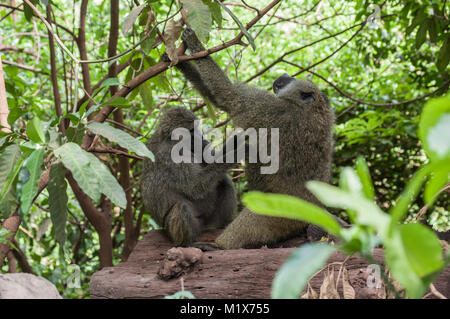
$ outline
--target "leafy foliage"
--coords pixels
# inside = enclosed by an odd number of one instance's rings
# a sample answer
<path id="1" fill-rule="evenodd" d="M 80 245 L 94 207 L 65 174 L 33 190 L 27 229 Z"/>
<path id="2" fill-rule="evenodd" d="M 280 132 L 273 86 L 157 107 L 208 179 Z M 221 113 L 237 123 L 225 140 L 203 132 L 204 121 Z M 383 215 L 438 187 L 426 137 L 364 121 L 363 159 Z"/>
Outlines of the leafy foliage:
<path id="1" fill-rule="evenodd" d="M 388 215 L 373 203 L 373 187 L 370 182 L 369 170 L 362 159 L 357 159 L 358 175 L 352 168 L 345 168 L 341 173 L 341 183 L 340 188 L 320 182 L 311 181 L 307 183 L 307 187 L 325 206 L 349 210 L 353 225 L 350 229 L 342 229 L 335 224 L 331 232 L 328 224 L 323 221 L 326 212 L 317 213 L 320 208 L 310 204 L 305 206 L 303 201 L 287 196 L 274 195 L 252 192 L 245 195 L 243 201 L 253 212 L 266 215 L 268 211 L 274 216 L 299 219 L 319 226 L 344 240 L 337 248 L 347 253 L 359 252 L 371 262 L 371 251 L 377 241 L 372 238 L 376 235 L 384 246 L 386 264 L 394 277 L 405 289 L 409 298 L 420 298 L 438 273 L 444 269 L 443 250 L 436 234 L 421 223 L 404 224 L 398 223 L 405 214 L 409 205 L 418 194 L 420 187 L 431 173 L 438 167 L 444 183 L 450 182 L 450 167 L 446 166 L 436 166 L 432 158 L 431 162 L 422 168 L 412 179 L 397 203 Z M 293 253 L 277 274 L 274 280 L 272 291 L 273 297 L 296 298 L 307 284 L 309 277 L 322 267 L 333 248 L 322 243 L 320 246 L 303 246 Z M 440 121 L 448 115 L 448 101 L 447 97 L 430 101 L 424 109 L 419 128 L 424 132 L 420 134 L 424 145 L 435 143 L 428 133 L 441 125 Z M 448 156 L 443 152 L 434 160 L 440 162 Z M 432 111 L 434 126 L 429 125 Z M 289 278 L 297 278 L 289 282 Z"/>
<path id="2" fill-rule="evenodd" d="M 402 282 L 412 295 L 419 295 L 426 282 L 424 278 L 439 266 L 433 236 L 421 226 L 400 227 L 399 222 L 425 218 L 436 230 L 449 230 L 449 193 L 443 190 L 448 183 L 448 97 L 429 101 L 422 113 L 424 94 L 443 95 L 448 90 L 450 47 L 448 8 L 435 1 L 330 1 L 326 2 L 285 0 L 276 5 L 247 31 L 246 27 L 271 1 L 249 1 L 234 3 L 211 0 L 155 0 L 120 2 L 117 28 L 111 29 L 111 1 L 93 0 L 88 3 L 84 28 L 80 28 L 81 1 L 30 1 L 44 17 L 49 4 L 52 28 L 61 42 L 54 41 L 55 49 L 51 53 L 46 27 L 27 2 L 12 10 L 0 2 L 0 26 L 4 35 L 0 44 L 9 112 L 5 122 L 11 127 L 0 132 L 0 218 L 5 219 L 16 213 L 21 215 L 22 225 L 15 238 L 34 272 L 51 280 L 66 297 L 87 297 L 90 274 L 97 270 L 105 248 L 100 245 L 98 229 L 114 229 L 109 234 L 113 265 L 122 259 L 122 249 L 129 244 L 122 228 L 140 237 L 140 231 L 158 227 L 148 214 L 144 214 L 138 185 L 142 168 L 141 157 L 154 158 L 144 145 L 163 108 L 181 104 L 192 110 L 210 126 L 217 126 L 224 131 L 232 124 L 227 122 L 227 115 L 214 109 L 209 102 L 199 100 L 198 95 L 174 69 L 165 70 L 158 61 L 165 50 L 174 65 L 177 61 L 184 16 L 207 48 L 216 48 L 214 58 L 234 80 L 265 88 L 284 72 L 316 81 L 328 96 L 336 114 L 333 183 L 340 188 L 314 183 L 308 185 L 329 205 L 330 210 L 355 223 L 352 229 L 340 229 L 326 211 L 305 202 L 280 195 L 264 195 L 266 201 L 260 201 L 260 194 L 247 194 L 245 205 L 254 205 L 265 214 L 278 214 L 281 206 L 286 217 L 308 220 L 345 239 L 344 251 L 368 253 L 379 240 L 402 252 L 403 257 L 387 256 L 394 267 L 406 267 Z M 112 216 L 110 223 L 96 228 L 89 222 L 83 207 L 88 207 Z M 66 178 L 71 174 L 93 205 L 80 205 Z M 81 289 L 68 289 L 66 280 L 72 275 L 70 264 L 80 265 Z M 238 199 L 246 189 L 246 178 L 239 172 L 233 172 Z M 428 244 L 411 251 L 414 239 L 410 232 L 420 232 Z M 240 34 L 251 48 L 224 45 Z M 43 176 L 48 176 L 48 187 L 39 193 L 37 187 Z M 117 34 L 117 51 L 109 47 L 111 34 Z M 376 7 L 381 8 L 373 23 L 365 23 Z M 124 219 L 126 214 L 134 219 L 133 230 Z M 313 65 L 316 76 L 301 69 Z M 114 110 L 110 116 L 98 121 L 107 110 Z M 78 63 L 86 58 L 91 63 Z M 420 211 L 427 204 L 428 212 Z M 394 103 L 388 107 L 379 103 Z M 402 188 L 404 192 L 395 203 Z"/>

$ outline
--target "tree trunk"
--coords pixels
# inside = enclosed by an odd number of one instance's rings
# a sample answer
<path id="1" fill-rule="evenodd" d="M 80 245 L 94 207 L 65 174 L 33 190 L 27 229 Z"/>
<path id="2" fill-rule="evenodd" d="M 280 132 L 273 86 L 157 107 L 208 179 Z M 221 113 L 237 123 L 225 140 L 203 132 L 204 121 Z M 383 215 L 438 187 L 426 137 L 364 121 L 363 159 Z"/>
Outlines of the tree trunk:
<path id="1" fill-rule="evenodd" d="M 109 267 L 95 273 L 91 279 L 91 298 L 161 298 L 181 290 L 182 285 L 197 298 L 270 298 L 270 292 L 273 279 L 276 272 L 285 261 L 294 248 L 282 248 L 286 247 L 296 247 L 305 242 L 305 238 L 296 238 L 278 245 L 280 248 L 243 249 L 222 251 L 202 252 L 194 248 L 177 248 L 169 250 L 172 246 L 162 231 L 150 231 L 137 245 L 127 261 L 120 263 L 115 267 Z M 341 253 L 334 253 L 327 263 L 334 268 L 334 279 L 338 277 L 341 264 L 345 259 L 345 266 L 348 271 L 349 282 L 355 291 L 356 298 L 381 298 L 385 297 L 383 288 L 369 288 L 367 282 L 371 272 L 367 271 L 368 263 L 357 255 L 349 257 Z M 450 297 L 450 268 L 443 272 L 434 284 L 437 290 L 445 296 Z M 325 266 L 325 270 L 318 274 L 310 280 L 310 285 L 315 292 L 319 293 L 324 277 L 328 273 Z M 374 256 L 378 263 L 383 263 L 383 249 L 375 249 Z M 206 233 L 202 241 L 210 240 L 217 235 L 217 231 Z M 342 299 L 342 278 L 338 285 L 338 293 Z M 183 277 L 183 284 L 179 279 Z M 430 294 L 430 298 L 436 297 Z"/>

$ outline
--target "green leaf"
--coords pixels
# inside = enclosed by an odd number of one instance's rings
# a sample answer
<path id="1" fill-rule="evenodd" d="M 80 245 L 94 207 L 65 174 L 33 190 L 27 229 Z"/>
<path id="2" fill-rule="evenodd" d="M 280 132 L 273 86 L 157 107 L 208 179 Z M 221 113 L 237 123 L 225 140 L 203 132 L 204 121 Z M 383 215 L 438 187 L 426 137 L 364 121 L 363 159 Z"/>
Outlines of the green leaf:
<path id="1" fill-rule="evenodd" d="M 22 189 L 20 200 L 22 213 L 25 214 L 28 212 L 32 204 L 34 198 L 37 193 L 38 189 L 38 184 L 40 177 L 42 163 L 43 165 L 44 148 L 40 148 L 33 151 L 27 160 L 25 166 L 28 171 L 30 175 L 28 180 L 25 184 Z"/>
<path id="2" fill-rule="evenodd" d="M 418 224 L 407 224 L 403 225 L 397 225 L 387 239 L 383 241 L 385 249 L 385 256 L 386 264 L 389 268 L 393 276 L 405 289 L 409 298 L 421 298 L 429 286 L 432 277 L 428 276 L 443 268 L 442 248 L 436 235 L 424 225 Z"/>
<path id="3" fill-rule="evenodd" d="M 136 153 L 137 155 L 147 157 L 153 161 L 154 161 L 154 156 L 152 152 L 147 148 L 145 144 L 136 139 L 127 133 L 126 133 L 121 130 L 112 127 L 104 123 L 92 122 L 87 125 L 88 129 L 95 134 L 101 135 L 111 141 L 118 143 L 122 147 L 132 151 Z"/>
<path id="4" fill-rule="evenodd" d="M 183 4 L 183 8 L 187 11 L 187 21 L 188 25 L 192 28 L 200 41 L 204 43 L 208 41 L 210 31 L 212 23 L 210 10 L 208 6 L 204 4 L 202 0 L 180 0 Z"/>
<path id="5" fill-rule="evenodd" d="M 113 203 L 122 208 L 125 208 L 127 203 L 124 191 L 118 182 L 112 175 L 107 167 L 94 155 L 85 151 L 78 145 L 74 143 L 68 143 L 53 152 L 61 159 L 65 167 L 71 171 L 75 179 L 84 192 L 95 201 L 98 201 L 102 193 L 110 199 Z"/>
<path id="6" fill-rule="evenodd" d="M 95 201 L 99 201 L 101 193 L 99 185 L 99 181 L 95 173 L 89 166 L 90 158 L 86 155 L 87 153 L 80 146 L 70 141 L 54 151 L 54 154 L 63 161 L 64 166 L 70 170 L 74 178 L 82 189 L 89 197 Z"/>
<path id="7" fill-rule="evenodd" d="M 21 158 L 21 152 L 19 146 L 16 144 L 11 144 L 4 149 L 1 155 L 0 160 L 0 187 L 1 191 L 0 196 L 0 206 L 1 216 L 5 218 L 9 217 L 15 210 L 18 204 L 14 190 L 11 186 L 14 181 L 16 174 L 13 178 L 11 174 L 14 170 L 16 164 Z M 9 175 L 12 179 L 8 179 Z M 20 165 L 18 168 L 20 169 Z"/>
<path id="8" fill-rule="evenodd" d="M 8 124 L 11 126 L 13 126 L 17 119 L 18 119 L 27 112 L 18 107 L 14 107 L 16 108 L 12 108 L 9 113 L 7 119 Z"/>
<path id="9" fill-rule="evenodd" d="M 413 224 L 405 224 L 399 225 L 400 233 L 407 257 L 413 269 L 418 276 L 423 277 L 442 269 L 443 265 L 443 251 L 439 239 L 435 233 L 424 225 L 419 223 Z"/>
<path id="10" fill-rule="evenodd" d="M 271 296 L 273 298 L 298 298 L 308 282 L 311 276 L 313 275 L 324 266 L 331 254 L 335 251 L 335 247 L 322 243 L 316 243 L 314 244 L 306 244 L 299 248 L 295 249 L 275 275 L 272 287 Z"/>
<path id="11" fill-rule="evenodd" d="M 116 78 L 107 78 L 106 80 L 101 83 L 100 88 L 108 87 L 113 86 L 118 86 L 120 85 L 120 81 Z"/>
<path id="12" fill-rule="evenodd" d="M 450 159 L 450 94 L 441 98 L 432 99 L 425 105 L 420 118 L 418 134 L 420 139 L 427 154 L 432 161 L 443 159 Z"/>
<path id="13" fill-rule="evenodd" d="M 362 193 L 362 189 L 363 187 L 359 178 L 359 177 L 353 169 L 349 167 L 344 167 L 341 172 L 340 177 L 339 186 L 343 189 L 352 193 L 358 193 L 356 194 Z"/>
<path id="14" fill-rule="evenodd" d="M 116 97 L 115 99 L 106 103 L 101 104 L 104 105 L 108 105 L 120 108 L 129 108 L 131 105 L 128 100 L 122 97 Z"/>
<path id="15" fill-rule="evenodd" d="M 430 40 L 432 43 L 436 43 L 438 40 L 438 35 L 436 23 L 438 23 L 437 19 L 431 17 L 427 19 L 427 27 L 430 39 Z"/>
<path id="16" fill-rule="evenodd" d="M 437 66 L 438 70 L 443 74 L 446 69 L 446 68 L 450 61 L 450 35 L 447 35 L 447 38 L 445 39 L 443 44 L 439 52 L 439 55 L 437 61 Z"/>
<path id="17" fill-rule="evenodd" d="M 11 200 L 10 196 L 8 196 L 13 190 L 11 187 L 13 184 L 16 178 L 22 167 L 22 165 L 26 158 L 23 154 L 15 163 L 13 168 L 9 173 L 0 193 L 0 202 L 3 206 L 5 200 L 7 200 L 11 201 Z M 6 212 L 3 212 L 3 217 L 5 218 L 9 217 L 8 213 L 12 212 L 10 211 Z"/>
<path id="18" fill-rule="evenodd" d="M 405 288 L 409 298 L 420 298 L 427 289 L 423 284 L 421 279 L 413 270 L 407 258 L 404 246 L 401 239 L 400 233 L 397 228 L 393 233 L 390 239 L 383 242 L 384 246 L 384 255 L 386 264 L 394 278 Z"/>
<path id="19" fill-rule="evenodd" d="M 243 202 L 249 209 L 258 214 L 295 219 L 318 225 L 326 231 L 336 236 L 339 236 L 341 228 L 337 222 L 328 212 L 317 206 L 304 200 L 292 196 L 281 194 L 272 194 L 253 191 L 246 193 L 243 197 Z"/>
<path id="20" fill-rule="evenodd" d="M 423 43 L 425 42 L 426 38 L 428 24 L 426 23 L 422 23 L 419 28 L 416 35 L 415 44 L 416 49 L 419 50 Z"/>
<path id="21" fill-rule="evenodd" d="M 439 163 L 441 164 L 436 164 L 436 169 L 430 174 L 430 178 L 426 185 L 425 189 L 424 194 L 425 201 L 427 205 L 432 205 L 437 198 L 439 192 L 450 180 L 450 161 L 444 160 Z"/>
<path id="22" fill-rule="evenodd" d="M 21 153 L 19 146 L 16 144 L 12 144 L 8 146 L 3 150 L 3 151 L 0 158 L 0 189 L 1 187 L 2 189 L 6 182 L 8 176 L 12 170 L 14 166 L 15 163 L 19 160 Z"/>
<path id="23" fill-rule="evenodd" d="M 369 169 L 365 160 L 363 157 L 358 157 L 356 161 L 356 170 L 363 187 L 363 192 L 366 197 L 371 200 L 374 200 L 375 194 L 373 185 Z"/>
<path id="24" fill-rule="evenodd" d="M 426 17 L 426 7 L 424 6 L 416 10 L 416 14 L 410 25 L 406 30 L 407 35 L 408 34 L 411 33 L 414 29 L 424 21 Z"/>
<path id="25" fill-rule="evenodd" d="M 152 50 L 155 43 L 156 38 L 157 34 L 157 30 L 155 27 L 150 33 L 146 39 L 141 43 L 141 47 L 145 55 L 149 55 L 151 50 Z"/>
<path id="26" fill-rule="evenodd" d="M 152 86 L 150 81 L 147 81 L 145 82 L 139 86 L 138 90 L 143 102 L 145 108 L 150 110 L 153 106 L 153 99 L 152 90 Z"/>
<path id="27" fill-rule="evenodd" d="M 414 201 L 418 194 L 424 181 L 425 181 L 429 173 L 433 170 L 435 165 L 431 164 L 427 164 L 429 165 L 422 166 L 413 176 L 408 183 L 406 187 L 402 193 L 397 201 L 396 205 L 390 209 L 390 214 L 392 218 L 390 228 L 391 230 L 405 215 L 410 204 Z"/>
<path id="28" fill-rule="evenodd" d="M 195 299 L 195 296 L 189 291 L 183 290 L 185 291 L 179 291 L 171 295 L 165 296 L 164 299 Z"/>
<path id="29" fill-rule="evenodd" d="M 45 142 L 45 135 L 42 128 L 40 120 L 36 115 L 32 120 L 27 123 L 26 132 L 27 135 L 30 140 L 36 143 L 40 144 L 44 144 Z"/>
<path id="30" fill-rule="evenodd" d="M 208 5 L 210 11 L 214 22 L 216 23 L 219 28 L 222 28 L 222 24 L 223 16 L 222 18 L 221 8 L 219 4 L 214 0 L 204 0 L 203 2 L 207 5 Z"/>
<path id="31" fill-rule="evenodd" d="M 123 189 L 116 179 L 109 170 L 94 154 L 85 152 L 90 161 L 90 168 L 93 174 L 94 172 L 99 183 L 100 191 L 112 201 L 113 203 L 122 208 L 125 209 L 127 205 L 127 201 L 125 193 Z"/>
<path id="32" fill-rule="evenodd" d="M 371 201 L 360 194 L 347 192 L 338 188 L 325 183 L 315 181 L 311 181 L 306 184 L 308 190 L 312 192 L 321 202 L 330 207 L 349 209 L 355 211 L 355 218 L 358 224 L 372 226 L 380 235 L 380 237 L 384 238 L 388 229 L 390 220 L 389 216 L 382 211 Z"/>
<path id="33" fill-rule="evenodd" d="M 67 185 L 65 178 L 66 170 L 62 163 L 53 163 L 50 168 L 50 179 L 47 187 L 49 195 L 48 201 L 50 210 L 50 215 L 52 222 L 54 226 L 55 233 L 55 237 L 62 248 L 63 248 L 66 237 L 65 231 L 67 218 L 67 206 L 68 202 L 67 191 Z"/>
<path id="34" fill-rule="evenodd" d="M 78 124 L 80 120 L 80 116 L 79 113 L 67 113 L 60 119 L 69 119 L 72 123 L 72 124 L 76 125 Z"/>
<path id="35" fill-rule="evenodd" d="M 29 5 L 25 3 L 24 4 L 24 12 L 26 20 L 30 22 L 33 16 L 33 11 Z"/>
<path id="36" fill-rule="evenodd" d="M 129 34 L 136 20 L 142 11 L 146 6 L 148 4 L 144 3 L 134 8 L 130 11 L 130 12 L 125 19 L 123 23 L 122 30 L 123 34 L 126 36 Z"/>
<path id="37" fill-rule="evenodd" d="M 251 36 L 247 30 L 240 21 L 232 12 L 228 7 L 227 7 L 219 0 L 217 0 L 217 2 L 231 17 L 236 23 L 239 27 L 241 31 L 248 40 L 254 51 L 256 48 L 253 37 Z"/>

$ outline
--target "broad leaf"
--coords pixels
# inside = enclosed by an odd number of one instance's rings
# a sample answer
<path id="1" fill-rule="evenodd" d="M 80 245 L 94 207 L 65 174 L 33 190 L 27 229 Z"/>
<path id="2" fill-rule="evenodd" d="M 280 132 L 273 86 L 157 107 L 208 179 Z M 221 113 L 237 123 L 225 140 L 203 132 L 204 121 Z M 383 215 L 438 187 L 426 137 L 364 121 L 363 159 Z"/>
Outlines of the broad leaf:
<path id="1" fill-rule="evenodd" d="M 399 225 L 400 233 L 407 257 L 414 271 L 418 276 L 423 277 L 442 269 L 443 265 L 443 251 L 439 239 L 435 233 L 424 225 L 418 223 L 413 224 L 405 224 Z"/>
<path id="2" fill-rule="evenodd" d="M 423 184 L 430 172 L 434 170 L 435 164 L 431 163 L 421 167 L 413 176 L 408 183 L 406 187 L 403 191 L 399 197 L 395 206 L 390 209 L 390 215 L 392 216 L 390 230 L 404 217 L 407 212 L 409 205 L 414 201 L 418 194 Z"/>
<path id="3" fill-rule="evenodd" d="M 222 15 L 221 8 L 217 1 L 213 0 L 208 0 L 204 1 L 208 6 L 212 16 L 213 20 L 217 25 L 220 28 L 222 28 L 222 19 L 223 19 Z"/>
<path id="4" fill-rule="evenodd" d="M 164 32 L 165 46 L 166 52 L 171 62 L 170 65 L 174 65 L 178 63 L 178 55 L 177 55 L 175 43 L 179 38 L 181 34 L 183 26 L 182 19 L 175 21 L 174 19 L 170 19 L 167 24 Z"/>
<path id="5" fill-rule="evenodd" d="M 21 152 L 19 147 L 17 144 L 13 144 L 6 147 L 3 151 L 0 158 L 0 191 L 1 189 L 0 198 L 0 206 L 1 216 L 5 218 L 9 217 L 15 210 L 18 203 L 14 189 L 11 187 L 16 175 L 10 175 L 14 170 L 15 166 L 18 161 L 22 162 L 21 157 Z M 20 171 L 21 166 L 22 165 L 18 166 Z"/>
<path id="6" fill-rule="evenodd" d="M 122 97 L 117 97 L 111 101 L 110 101 L 106 103 L 101 104 L 103 105 L 108 105 L 120 108 L 129 108 L 131 105 L 128 100 Z"/>
<path id="7" fill-rule="evenodd" d="M 370 200 L 374 200 L 375 194 L 369 169 L 365 160 L 363 157 L 358 157 L 356 161 L 356 170 L 363 187 L 363 191 L 365 196 Z"/>
<path id="8" fill-rule="evenodd" d="M 147 109 L 151 109 L 153 105 L 153 99 L 152 90 L 152 86 L 150 81 L 147 81 L 140 85 L 138 89 L 143 102 L 145 108 Z"/>
<path id="9" fill-rule="evenodd" d="M 249 209 L 256 213 L 271 216 L 295 219 L 318 225 L 326 231 L 336 236 L 340 236 L 340 226 L 334 218 L 327 212 L 321 208 L 311 203 L 295 197 L 281 194 L 271 194 L 253 191 L 248 193 L 243 196 L 243 202 Z"/>
<path id="10" fill-rule="evenodd" d="M 440 72 L 444 73 L 448 64 L 449 64 L 450 60 L 450 36 L 448 36 L 444 41 L 444 42 L 439 52 L 438 58 L 437 61 L 437 67 Z"/>
<path id="11" fill-rule="evenodd" d="M 208 6 L 204 4 L 202 0 L 180 0 L 183 4 L 183 8 L 187 11 L 187 22 L 194 31 L 200 41 L 204 43 L 208 41 L 210 31 L 212 22 L 210 10 Z"/>
<path id="12" fill-rule="evenodd" d="M 30 140 L 36 143 L 43 144 L 45 143 L 45 135 L 42 128 L 40 120 L 36 115 L 32 120 L 27 123 L 26 132 L 27 135 Z"/>
<path id="13" fill-rule="evenodd" d="M 25 214 L 28 212 L 32 204 L 34 198 L 38 190 L 38 184 L 40 177 L 42 163 L 43 165 L 44 148 L 39 148 L 34 151 L 28 158 L 26 162 L 25 166 L 29 173 L 29 178 L 23 187 L 21 191 L 21 195 L 20 200 L 22 213 Z"/>
<path id="14" fill-rule="evenodd" d="M 0 203 L 3 209 L 8 208 L 4 211 L 2 211 L 3 218 L 8 218 L 11 212 L 11 204 L 15 202 L 15 197 L 11 196 L 14 194 L 14 190 L 12 186 L 18 175 L 26 158 L 26 154 L 21 154 L 21 156 L 17 158 L 17 150 L 12 147 L 5 157 L 4 153 L 0 159 L 1 163 L 0 166 L 5 168 L 1 169 L 3 173 L 6 169 L 10 169 L 4 182 L 3 182 L 0 194 Z M 12 162 L 14 160 L 12 167 L 5 163 L 9 158 Z"/>
<path id="15" fill-rule="evenodd" d="M 446 184 L 450 182 L 450 161 L 446 160 L 442 160 L 439 164 L 436 164 L 436 169 L 431 173 L 430 178 L 426 185 L 424 195 L 425 201 L 427 205 L 431 205 L 436 199 L 439 192 Z"/>
<path id="16" fill-rule="evenodd" d="M 68 201 L 67 192 L 67 185 L 65 178 L 66 170 L 62 163 L 55 163 L 51 165 L 50 172 L 50 179 L 47 187 L 49 195 L 48 201 L 50 210 L 50 216 L 54 227 L 55 235 L 56 240 L 58 241 L 61 247 L 63 248 L 66 237 L 65 231 L 67 218 L 67 205 Z"/>
<path id="17" fill-rule="evenodd" d="M 86 153 L 90 161 L 90 167 L 93 173 L 95 173 L 96 177 L 99 182 L 100 191 L 112 201 L 113 203 L 122 208 L 125 209 L 127 205 L 127 201 L 125 193 L 123 189 L 116 179 L 111 173 L 107 166 L 102 163 L 96 156 L 91 153 Z"/>
<path id="18" fill-rule="evenodd" d="M 275 276 L 272 287 L 271 296 L 273 298 L 298 298 L 300 294 L 310 279 L 310 277 L 323 267 L 331 254 L 335 251 L 335 247 L 322 243 L 316 243 L 314 244 L 306 244 L 301 247 L 294 250 L 287 260 L 278 271 Z"/>
<path id="19" fill-rule="evenodd" d="M 350 193 L 325 183 L 315 181 L 311 181 L 306 184 L 307 187 L 321 202 L 330 207 L 348 209 L 355 211 L 355 219 L 359 224 L 372 226 L 380 235 L 383 238 L 387 232 L 390 220 L 389 216 L 382 211 L 371 201 L 359 194 L 355 193 Z"/>
<path id="20" fill-rule="evenodd" d="M 113 142 L 117 143 L 122 147 L 132 151 L 141 156 L 147 157 L 154 161 L 154 155 L 148 149 L 145 144 L 136 139 L 127 133 L 103 123 L 93 122 L 87 124 L 87 128 L 94 133 L 102 136 Z"/>
<path id="21" fill-rule="evenodd" d="M 7 146 L 2 153 L 0 159 L 0 188 L 3 188 L 9 174 L 12 170 L 16 161 L 20 158 L 21 152 L 19 146 L 16 144 L 12 144 L 8 146 Z"/>
<path id="22" fill-rule="evenodd" d="M 130 11 L 130 12 L 125 19 L 122 27 L 122 31 L 125 36 L 127 36 L 132 28 L 136 20 L 142 11 L 146 6 L 148 4 L 144 3 L 134 8 Z"/>
<path id="23" fill-rule="evenodd" d="M 349 167 L 344 167 L 341 172 L 340 177 L 339 186 L 343 189 L 350 192 L 351 193 L 361 194 L 363 189 L 363 187 L 358 175 L 356 173 L 354 169 Z"/>
<path id="24" fill-rule="evenodd" d="M 410 246 L 416 244 L 417 240 L 422 240 L 421 235 L 425 234 L 425 240 L 429 241 L 431 237 L 420 229 L 416 240 L 412 239 L 418 226 L 403 225 L 394 228 L 390 235 L 383 242 L 385 250 L 385 256 L 386 264 L 389 268 L 393 276 L 405 289 L 409 298 L 421 298 L 427 289 L 429 284 L 429 278 L 421 278 L 420 273 L 426 273 L 426 271 L 435 267 L 436 263 L 434 252 L 431 253 L 432 260 L 430 264 L 424 263 L 423 258 L 417 256 L 417 253 L 422 253 L 422 250 L 430 246 L 432 250 L 435 250 L 433 243 L 428 242 L 424 244 L 420 243 L 417 249 Z M 428 257 L 429 253 L 423 256 Z M 418 257 L 420 259 L 413 260 Z"/>
<path id="25" fill-rule="evenodd" d="M 420 138 L 427 153 L 431 160 L 437 160 L 446 158 L 450 160 L 450 95 L 430 100 L 425 106 L 422 112 L 420 120 L 418 133 Z"/>
<path id="26" fill-rule="evenodd" d="M 70 170 L 74 178 L 82 189 L 89 197 L 95 201 L 99 201 L 101 193 L 99 185 L 99 181 L 95 173 L 89 166 L 90 159 L 85 151 L 81 149 L 81 147 L 75 143 L 69 142 L 54 151 L 54 154 L 63 161 L 64 166 Z"/>
<path id="27" fill-rule="evenodd" d="M 417 50 L 419 50 L 423 43 L 425 42 L 426 38 L 427 31 L 428 25 L 427 23 L 422 23 L 419 28 L 416 35 L 415 44 Z"/>
<path id="28" fill-rule="evenodd" d="M 116 78 L 107 78 L 106 80 L 101 83 L 100 88 L 112 86 L 118 86 L 120 85 L 120 81 Z"/>

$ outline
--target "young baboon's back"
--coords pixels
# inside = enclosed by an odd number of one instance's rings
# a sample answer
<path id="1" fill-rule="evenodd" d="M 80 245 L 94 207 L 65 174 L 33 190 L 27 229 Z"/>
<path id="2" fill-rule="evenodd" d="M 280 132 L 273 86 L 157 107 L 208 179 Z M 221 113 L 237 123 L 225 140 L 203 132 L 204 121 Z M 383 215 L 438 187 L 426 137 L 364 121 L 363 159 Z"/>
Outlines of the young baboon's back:
<path id="1" fill-rule="evenodd" d="M 289 194 L 319 204 L 317 200 L 305 187 L 305 182 L 312 180 L 328 182 L 330 178 L 333 147 L 332 129 L 334 120 L 334 115 L 327 99 L 314 84 L 308 81 L 297 80 L 285 74 L 274 82 L 275 95 L 265 90 L 241 84 L 233 84 L 210 56 L 189 62 L 179 63 L 177 67 L 202 95 L 206 97 L 219 108 L 229 113 L 235 127 L 246 129 L 251 127 L 256 128 L 279 128 L 279 170 L 274 174 L 261 175 L 260 168 L 267 165 L 260 163 L 247 163 L 246 172 L 250 190 L 257 190 L 265 192 Z M 302 222 L 258 215 L 245 208 L 216 241 L 217 246 L 226 249 L 232 249 L 273 243 L 298 234 L 305 228 L 306 224 Z M 188 29 L 183 33 L 183 39 L 191 53 L 204 50 L 192 30 Z"/>
<path id="2" fill-rule="evenodd" d="M 184 128 L 190 131 L 194 138 L 199 138 L 203 148 L 208 144 L 194 126 L 195 116 L 192 112 L 182 107 L 173 107 L 165 111 L 158 127 L 146 145 L 155 154 L 155 161 L 145 160 L 141 186 L 144 205 L 158 225 L 165 229 L 173 243 L 177 246 L 186 246 L 195 241 L 197 237 L 205 227 L 224 227 L 229 223 L 236 208 L 236 199 L 232 182 L 226 172 L 232 165 L 224 163 L 207 163 L 203 162 L 193 163 L 194 156 L 198 158 L 199 154 L 189 153 L 191 163 L 175 163 L 171 155 L 174 145 L 179 142 L 171 139 L 172 130 L 179 128 Z"/>

